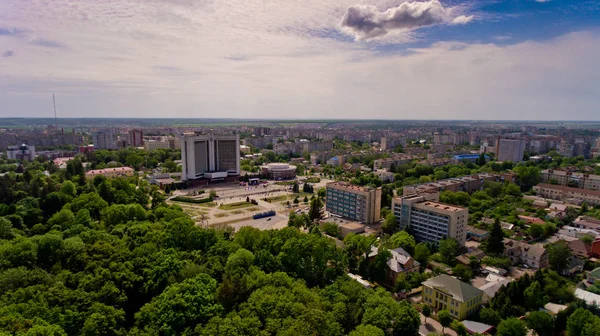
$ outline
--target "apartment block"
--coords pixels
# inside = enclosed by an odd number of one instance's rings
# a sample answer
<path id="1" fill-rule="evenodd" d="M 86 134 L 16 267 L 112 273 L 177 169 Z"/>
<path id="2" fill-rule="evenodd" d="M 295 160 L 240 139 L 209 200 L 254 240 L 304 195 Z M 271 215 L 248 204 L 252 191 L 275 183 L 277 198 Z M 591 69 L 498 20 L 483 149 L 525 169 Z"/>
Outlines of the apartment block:
<path id="1" fill-rule="evenodd" d="M 115 140 L 115 136 L 112 130 L 103 130 L 92 133 L 92 140 L 95 149 L 117 149 L 116 141 Z"/>
<path id="2" fill-rule="evenodd" d="M 392 210 L 398 221 L 400 229 L 404 229 L 409 227 L 415 238 L 421 242 L 428 242 L 437 243 L 441 240 L 448 238 L 454 238 L 461 246 L 465 245 L 467 233 L 468 209 L 445 204 L 437 202 L 439 198 L 439 193 L 430 192 L 421 194 L 397 197 L 392 200 Z"/>
<path id="3" fill-rule="evenodd" d="M 380 221 L 381 194 L 381 188 L 374 188 L 358 186 L 345 182 L 334 182 L 327 184 L 327 189 L 326 211 L 338 216 L 366 224 L 371 224 Z"/>
<path id="4" fill-rule="evenodd" d="M 550 184 L 543 184 L 543 183 L 533 187 L 534 192 L 541 197 L 564 201 L 574 204 L 581 204 L 585 202 L 589 205 L 600 205 L 600 190 L 590 190 Z"/>
<path id="5" fill-rule="evenodd" d="M 447 190 L 454 192 L 462 191 L 470 193 L 483 189 L 485 181 L 500 182 L 516 182 L 516 175 L 513 173 L 503 173 L 499 174 L 487 173 L 482 173 L 473 175 L 447 179 L 426 183 L 407 186 L 403 188 L 403 194 L 405 195 L 419 194 L 425 192 L 439 192 Z"/>
<path id="6" fill-rule="evenodd" d="M 523 160 L 523 156 L 525 149 L 525 140 L 521 139 L 510 139 L 500 138 L 497 139 L 495 153 L 498 161 L 505 161 L 520 162 Z"/>
<path id="7" fill-rule="evenodd" d="M 134 169 L 127 167 L 119 167 L 115 168 L 109 168 L 86 171 L 85 175 L 86 179 L 92 179 L 96 176 L 103 176 L 107 178 L 124 177 L 129 177 L 134 175 Z"/>
<path id="8" fill-rule="evenodd" d="M 561 170 L 555 170 L 550 169 L 546 170 L 541 170 L 541 181 L 546 183 L 557 184 L 563 186 L 586 189 L 591 190 L 600 190 L 600 175 L 594 175 Z"/>
<path id="9" fill-rule="evenodd" d="M 7 159 L 11 160 L 26 161 L 33 161 L 36 155 L 35 146 L 31 146 L 24 144 L 17 146 L 8 146 L 8 150 L 6 151 Z"/>
<path id="10" fill-rule="evenodd" d="M 133 147 L 141 147 L 144 145 L 143 134 L 143 130 L 133 129 L 128 131 L 128 144 Z"/>
<path id="11" fill-rule="evenodd" d="M 423 288 L 422 295 L 422 301 L 431 306 L 435 311 L 444 310 L 448 310 L 453 317 L 459 320 L 463 320 L 469 316 L 477 312 L 481 308 L 484 293 L 483 291 L 457 279 L 448 275 L 443 274 L 430 279 L 422 283 Z"/>
<path id="12" fill-rule="evenodd" d="M 186 135 L 181 140 L 182 168 L 182 181 L 206 178 L 212 180 L 222 180 L 229 176 L 238 176 L 240 172 L 239 135 L 224 135 L 209 134 L 205 135 Z"/>

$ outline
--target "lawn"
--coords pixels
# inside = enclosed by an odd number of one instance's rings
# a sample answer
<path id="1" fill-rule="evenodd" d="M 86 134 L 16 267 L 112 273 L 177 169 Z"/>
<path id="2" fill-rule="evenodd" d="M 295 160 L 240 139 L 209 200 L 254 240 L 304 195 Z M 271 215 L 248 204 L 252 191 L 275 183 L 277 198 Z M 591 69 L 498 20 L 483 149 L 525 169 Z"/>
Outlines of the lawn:
<path id="1" fill-rule="evenodd" d="M 253 204 L 249 202 L 242 201 L 242 202 L 231 203 L 229 204 L 224 204 L 218 207 L 220 208 L 218 209 L 230 211 L 231 210 L 237 210 L 249 207 L 251 207 Z"/>
<path id="2" fill-rule="evenodd" d="M 268 196 L 267 201 L 272 202 L 277 202 L 286 201 L 288 199 L 287 195 L 280 195 L 282 196 L 277 196 L 269 197 Z"/>
<path id="3" fill-rule="evenodd" d="M 214 215 L 214 217 L 219 218 L 230 216 L 226 213 L 218 213 Z"/>

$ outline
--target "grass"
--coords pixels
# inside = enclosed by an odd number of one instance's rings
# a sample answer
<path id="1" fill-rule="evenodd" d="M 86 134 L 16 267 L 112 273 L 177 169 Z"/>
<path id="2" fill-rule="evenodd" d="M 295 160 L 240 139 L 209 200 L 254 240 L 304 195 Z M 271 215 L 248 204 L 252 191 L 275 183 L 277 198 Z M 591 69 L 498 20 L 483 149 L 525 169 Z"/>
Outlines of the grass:
<path id="1" fill-rule="evenodd" d="M 288 199 L 287 195 L 280 195 L 282 196 L 278 196 L 268 197 L 267 200 L 271 202 L 277 202 L 286 201 Z"/>
<path id="2" fill-rule="evenodd" d="M 242 202 L 231 203 L 229 204 L 224 204 L 218 207 L 220 208 L 218 209 L 230 211 L 231 210 L 237 210 L 249 207 L 251 207 L 253 204 L 249 202 L 242 201 Z"/>
<path id="3" fill-rule="evenodd" d="M 219 218 L 221 218 L 229 216 L 229 214 L 225 213 L 218 213 L 214 215 L 214 217 Z"/>
<path id="4" fill-rule="evenodd" d="M 235 210 L 230 212 L 232 213 L 230 214 L 236 214 L 234 215 L 242 214 L 245 212 L 242 210 Z"/>
<path id="5" fill-rule="evenodd" d="M 253 211 L 257 211 L 261 209 L 257 207 L 252 207 L 245 210 L 251 212 Z"/>
<path id="6" fill-rule="evenodd" d="M 198 204 L 213 202 L 211 197 L 198 199 L 194 198 L 187 197 L 183 196 L 177 196 L 171 199 L 173 201 Z"/>

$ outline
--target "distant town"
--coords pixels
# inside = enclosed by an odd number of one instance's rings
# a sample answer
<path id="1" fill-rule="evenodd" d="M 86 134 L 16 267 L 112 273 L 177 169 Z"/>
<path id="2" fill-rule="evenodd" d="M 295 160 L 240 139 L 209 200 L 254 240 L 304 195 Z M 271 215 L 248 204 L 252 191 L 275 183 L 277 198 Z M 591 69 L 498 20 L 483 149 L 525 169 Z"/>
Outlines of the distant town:
<path id="1" fill-rule="evenodd" d="M 130 267 L 142 276 L 126 286 L 107 274 L 118 271 L 115 265 L 94 266 L 111 270 L 105 275 L 115 286 L 114 292 L 139 291 L 141 300 L 130 307 L 114 305 L 131 316 L 140 307 L 134 327 L 149 334 L 182 334 L 182 329 L 157 332 L 163 327 L 151 315 L 160 299 L 149 299 L 172 287 L 183 286 L 188 272 L 226 279 L 229 289 L 222 286 L 215 290 L 226 309 L 238 309 L 252 298 L 249 284 L 239 279 L 261 276 L 250 273 L 252 266 L 266 273 L 285 272 L 288 276 L 302 279 L 307 287 L 331 286 L 339 276 L 368 293 L 387 292 L 404 315 L 415 321 L 397 324 L 392 317 L 365 323 L 387 335 L 467 334 L 523 335 L 534 331 L 537 335 L 597 336 L 600 329 L 600 128 L 591 122 L 0 119 L 0 148 L 5 154 L 0 163 L 0 269 L 37 267 L 58 277 L 59 270 L 73 272 L 94 258 L 111 258 L 101 245 L 100 232 L 112 237 L 104 243 L 128 250 L 122 254 L 138 258 Z M 172 273 L 150 279 L 144 255 L 149 252 L 167 268 L 168 260 L 186 260 Z M 178 257 L 158 255 L 159 238 L 141 235 L 164 226 L 165 244 L 173 251 L 177 249 Z M 36 257 L 27 254 L 15 258 L 33 243 Z M 91 281 L 76 290 L 99 291 Z M 117 302 L 118 297 L 100 297 L 102 302 Z M 258 247 L 262 241 L 274 240 L 269 247 Z M 66 259 L 69 249 L 82 249 Z M 216 245 L 230 246 L 231 254 Z M 54 239 L 54 243 L 39 243 L 42 239 Z M 59 254 L 51 246 L 64 246 Z M 78 260 L 81 253 L 92 259 Z"/>

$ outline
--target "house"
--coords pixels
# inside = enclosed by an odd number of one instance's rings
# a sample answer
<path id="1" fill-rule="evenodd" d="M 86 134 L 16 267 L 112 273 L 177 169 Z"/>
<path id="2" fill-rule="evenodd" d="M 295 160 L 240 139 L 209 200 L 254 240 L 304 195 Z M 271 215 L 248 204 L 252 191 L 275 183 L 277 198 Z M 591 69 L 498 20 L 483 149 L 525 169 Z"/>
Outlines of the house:
<path id="1" fill-rule="evenodd" d="M 462 320 L 478 311 L 482 305 L 484 292 L 468 284 L 448 275 L 443 274 L 429 279 L 422 283 L 423 288 L 422 295 L 423 301 L 437 311 L 445 309 L 449 311 L 452 316 L 457 319 Z"/>
<path id="2" fill-rule="evenodd" d="M 544 268 L 549 266 L 548 252 L 545 248 L 506 238 L 504 239 L 505 253 L 509 258 L 513 264 L 522 263 L 534 269 Z"/>
<path id="3" fill-rule="evenodd" d="M 587 274 L 587 280 L 588 282 L 593 284 L 599 281 L 600 281 L 600 267 L 598 267 L 591 271 Z"/>
<path id="4" fill-rule="evenodd" d="M 570 264 L 569 265 L 566 269 L 561 272 L 561 274 L 565 276 L 569 276 L 579 272 L 582 272 L 584 268 L 585 262 L 585 260 L 580 258 L 576 256 L 572 256 L 570 260 Z"/>
<path id="5" fill-rule="evenodd" d="M 586 258 L 590 256 L 591 254 L 591 245 L 589 245 L 585 244 L 582 240 L 579 239 L 567 242 L 568 247 L 570 248 L 573 253 L 574 256 L 577 256 L 582 258 Z"/>
<path id="6" fill-rule="evenodd" d="M 525 221 L 525 223 L 529 225 L 534 224 L 538 224 L 542 225 L 545 224 L 545 221 L 539 218 L 535 217 L 528 216 L 518 215 L 518 218 L 521 220 Z"/>
<path id="7" fill-rule="evenodd" d="M 567 309 L 567 306 L 553 303 L 548 303 L 544 306 L 543 310 L 547 312 L 549 314 L 553 316 L 555 316 L 563 310 Z"/>
<path id="8" fill-rule="evenodd" d="M 105 176 L 106 178 L 110 178 L 128 176 L 133 176 L 134 172 L 134 169 L 127 167 L 119 167 L 115 168 L 107 168 L 94 170 L 90 170 L 85 173 L 86 179 L 92 179 L 96 176 Z"/>
<path id="9" fill-rule="evenodd" d="M 455 259 L 460 263 L 464 265 L 469 266 L 471 257 L 475 257 L 477 260 L 481 262 L 486 255 L 482 250 L 476 249 L 475 250 L 458 256 Z"/>
<path id="10" fill-rule="evenodd" d="M 467 239 L 468 239 L 480 242 L 487 239 L 489 236 L 489 231 L 488 231 L 481 229 L 476 228 L 472 226 L 467 226 Z"/>
<path id="11" fill-rule="evenodd" d="M 591 251 L 591 255 L 595 257 L 600 257 L 600 237 L 598 237 L 592 242 Z"/>
<path id="12" fill-rule="evenodd" d="M 489 282 L 478 288 L 484 292 L 485 296 L 484 300 L 486 301 L 493 298 L 498 291 L 503 287 L 508 285 L 512 280 L 513 279 L 503 277 L 495 276 L 491 277 L 494 281 Z M 487 282 L 487 277 L 486 280 Z"/>
<path id="13" fill-rule="evenodd" d="M 461 322 L 465 327 L 466 328 L 468 333 L 481 335 L 490 334 L 490 332 L 494 327 L 495 326 L 488 325 L 480 322 L 465 320 Z"/>
<path id="14" fill-rule="evenodd" d="M 399 275 L 403 273 L 407 273 L 418 272 L 420 268 L 419 262 L 414 259 L 408 252 L 401 248 L 397 248 L 389 251 L 392 256 L 387 262 L 386 277 L 385 283 L 389 286 L 394 286 L 397 279 Z M 378 249 L 375 247 L 373 247 L 368 257 L 372 260 L 378 253 Z"/>

